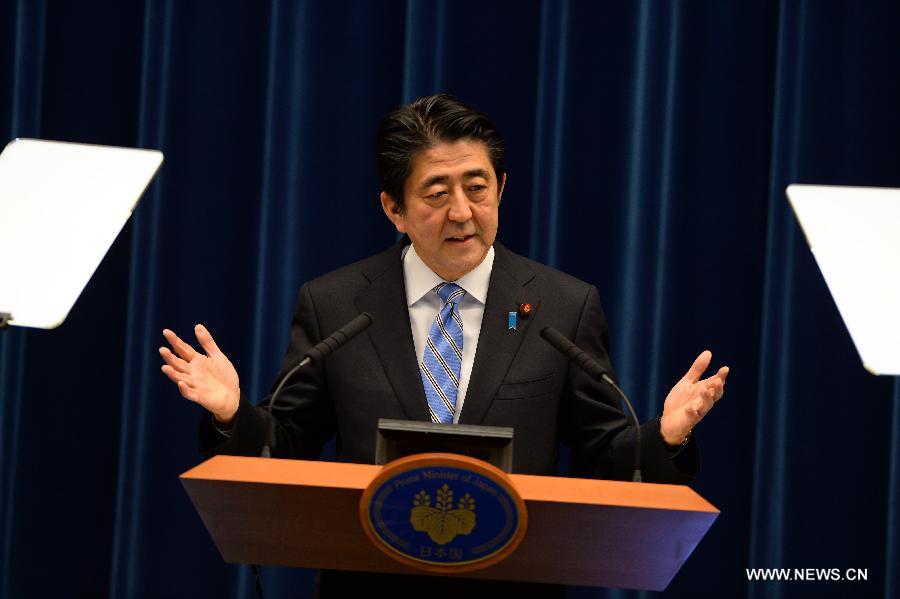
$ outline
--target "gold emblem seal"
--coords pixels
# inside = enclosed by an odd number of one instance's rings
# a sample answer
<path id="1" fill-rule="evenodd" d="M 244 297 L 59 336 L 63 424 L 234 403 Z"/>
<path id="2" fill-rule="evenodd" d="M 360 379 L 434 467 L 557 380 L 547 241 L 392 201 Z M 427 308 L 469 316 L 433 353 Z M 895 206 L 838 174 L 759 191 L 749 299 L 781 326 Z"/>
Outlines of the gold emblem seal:
<path id="1" fill-rule="evenodd" d="M 435 506 L 431 507 L 431 496 L 423 489 L 414 496 L 410 519 L 414 530 L 421 532 L 426 532 L 432 541 L 440 545 L 444 545 L 450 542 L 459 534 L 470 534 L 476 525 L 475 500 L 469 493 L 465 493 L 459 500 L 455 509 L 453 509 L 453 490 L 445 483 L 437 492 L 437 498 Z"/>

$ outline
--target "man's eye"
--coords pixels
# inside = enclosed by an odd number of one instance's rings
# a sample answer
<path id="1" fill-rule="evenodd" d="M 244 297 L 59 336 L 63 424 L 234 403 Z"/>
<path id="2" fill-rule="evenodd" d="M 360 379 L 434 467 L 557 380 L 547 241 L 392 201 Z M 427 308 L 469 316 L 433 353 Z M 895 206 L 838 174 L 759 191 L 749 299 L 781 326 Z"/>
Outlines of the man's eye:
<path id="1" fill-rule="evenodd" d="M 474 192 L 481 191 L 487 189 L 487 185 L 478 184 L 476 184 L 469 187 L 470 191 L 476 191 Z"/>
<path id="2" fill-rule="evenodd" d="M 433 199 L 439 199 L 447 194 L 447 192 L 445 191 L 438 191 L 427 196 L 428 198 Z"/>

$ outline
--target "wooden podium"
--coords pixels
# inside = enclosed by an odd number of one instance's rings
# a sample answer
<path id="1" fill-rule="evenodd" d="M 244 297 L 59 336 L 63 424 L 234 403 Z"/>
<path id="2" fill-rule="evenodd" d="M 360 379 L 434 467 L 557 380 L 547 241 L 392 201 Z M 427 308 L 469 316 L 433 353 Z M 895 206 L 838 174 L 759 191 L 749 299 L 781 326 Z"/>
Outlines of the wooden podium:
<path id="1" fill-rule="evenodd" d="M 528 508 L 528 530 L 522 543 L 506 560 L 479 571 L 456 575 L 475 578 L 653 590 L 664 590 L 720 512 L 687 486 L 623 482 L 513 474 L 509 476 Z M 358 514 L 361 495 L 382 468 L 372 465 L 224 456 L 216 456 L 181 475 L 182 483 L 226 562 L 394 573 L 429 574 L 394 561 L 373 545 L 363 530 Z"/>

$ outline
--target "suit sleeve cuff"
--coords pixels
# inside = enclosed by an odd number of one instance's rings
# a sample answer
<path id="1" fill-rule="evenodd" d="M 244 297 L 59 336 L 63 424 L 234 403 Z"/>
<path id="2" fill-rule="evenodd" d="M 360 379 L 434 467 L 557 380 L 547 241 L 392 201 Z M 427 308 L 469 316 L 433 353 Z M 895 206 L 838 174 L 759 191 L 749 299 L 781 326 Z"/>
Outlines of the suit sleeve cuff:
<path id="1" fill-rule="evenodd" d="M 238 409 L 232 422 L 230 430 L 225 430 L 215 422 L 214 418 L 210 412 L 204 410 L 199 427 L 199 450 L 207 458 L 217 454 L 254 456 L 258 456 L 265 442 L 268 416 L 265 411 L 249 402 L 242 393 Z"/>
<path id="2" fill-rule="evenodd" d="M 663 439 L 660 433 L 658 419 L 654 419 L 643 424 L 641 428 L 642 438 L 642 469 L 643 479 L 648 482 L 661 482 L 681 484 L 687 483 L 697 476 L 700 467 L 699 446 L 696 438 L 696 434 L 692 433 L 686 445 L 676 448 L 673 452 Z"/>

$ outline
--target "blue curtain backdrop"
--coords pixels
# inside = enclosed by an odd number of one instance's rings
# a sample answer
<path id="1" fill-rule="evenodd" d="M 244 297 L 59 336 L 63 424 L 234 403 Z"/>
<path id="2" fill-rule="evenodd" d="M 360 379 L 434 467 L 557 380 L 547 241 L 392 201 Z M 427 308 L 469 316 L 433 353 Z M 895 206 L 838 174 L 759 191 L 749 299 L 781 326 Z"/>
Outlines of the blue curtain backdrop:
<path id="1" fill-rule="evenodd" d="M 658 411 L 667 390 L 704 347 L 733 369 L 725 399 L 699 428 L 704 470 L 693 486 L 723 512 L 667 591 L 667 596 L 898 596 L 900 583 L 900 382 L 865 373 L 783 195 L 789 182 L 900 186 L 900 6 L 896 1 L 601 2 L 556 0 L 310 1 L 116 1 L 8 0 L 0 4 L 0 131 L 6 139 L 21 136 L 162 149 L 167 162 L 61 329 L 0 332 L 0 597 L 251 597 L 247 569 L 223 563 L 176 477 L 199 461 L 195 436 L 199 408 L 182 399 L 158 370 L 163 326 L 187 333 L 202 320 L 234 361 L 249 395 L 262 396 L 280 364 L 297 289 L 303 281 L 384 248 L 396 238 L 378 207 L 372 144 L 379 117 L 397 103 L 447 90 L 491 115 L 507 138 L 509 181 L 501 211 L 500 238 L 506 245 L 598 285 L 610 319 L 616 368 L 644 418 Z M 866 583 L 748 582 L 745 568 L 867 568 Z M 312 575 L 307 571 L 263 568 L 267 597 L 308 596 Z M 623 596 L 619 591 L 572 589 L 571 597 Z"/>

